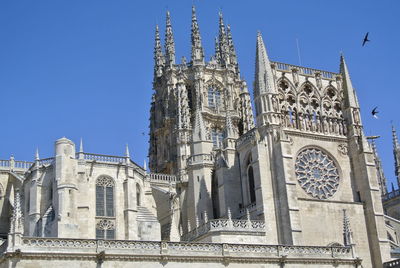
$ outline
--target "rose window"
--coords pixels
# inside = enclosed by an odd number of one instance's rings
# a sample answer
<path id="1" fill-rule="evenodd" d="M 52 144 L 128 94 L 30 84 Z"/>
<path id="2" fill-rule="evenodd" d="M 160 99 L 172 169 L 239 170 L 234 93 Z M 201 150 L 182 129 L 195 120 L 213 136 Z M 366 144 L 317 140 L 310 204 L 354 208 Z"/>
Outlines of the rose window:
<path id="1" fill-rule="evenodd" d="M 309 148 L 302 151 L 298 156 L 295 163 L 295 171 L 298 182 L 306 193 L 311 196 L 322 200 L 327 199 L 334 195 L 338 188 L 340 179 L 337 167 L 330 157 L 319 149 Z"/>

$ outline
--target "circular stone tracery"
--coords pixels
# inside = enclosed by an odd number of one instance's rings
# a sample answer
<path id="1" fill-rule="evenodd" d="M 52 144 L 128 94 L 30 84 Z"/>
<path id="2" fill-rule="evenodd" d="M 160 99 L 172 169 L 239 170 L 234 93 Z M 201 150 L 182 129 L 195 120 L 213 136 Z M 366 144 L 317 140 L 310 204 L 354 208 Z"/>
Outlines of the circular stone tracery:
<path id="1" fill-rule="evenodd" d="M 298 182 L 305 192 L 311 196 L 322 200 L 327 199 L 334 195 L 338 188 L 340 179 L 337 167 L 330 157 L 319 149 L 309 148 L 302 151 L 298 156 L 295 163 L 295 171 Z"/>

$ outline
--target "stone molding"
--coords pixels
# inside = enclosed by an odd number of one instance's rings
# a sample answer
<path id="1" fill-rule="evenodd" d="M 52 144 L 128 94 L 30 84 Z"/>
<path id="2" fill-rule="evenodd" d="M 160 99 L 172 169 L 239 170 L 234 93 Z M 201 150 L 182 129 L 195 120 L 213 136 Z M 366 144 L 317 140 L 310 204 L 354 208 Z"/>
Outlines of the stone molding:
<path id="1" fill-rule="evenodd" d="M 352 255 L 352 247 L 328 246 L 300 246 L 278 245 L 234 244 L 210 243 L 190 243 L 186 242 L 146 241 L 112 240 L 78 239 L 46 238 L 23 237 L 19 246 L 13 250 L 9 247 L 7 251 L 0 253 L 0 264 L 9 258 L 14 258 L 17 251 L 19 260 L 26 258 L 67 259 L 85 259 L 94 260 L 99 253 L 103 253 L 104 261 L 120 260 L 197 261 L 206 262 L 208 261 L 217 262 L 265 263 L 278 262 L 284 257 L 286 262 L 299 263 L 353 263 L 358 260 Z"/>

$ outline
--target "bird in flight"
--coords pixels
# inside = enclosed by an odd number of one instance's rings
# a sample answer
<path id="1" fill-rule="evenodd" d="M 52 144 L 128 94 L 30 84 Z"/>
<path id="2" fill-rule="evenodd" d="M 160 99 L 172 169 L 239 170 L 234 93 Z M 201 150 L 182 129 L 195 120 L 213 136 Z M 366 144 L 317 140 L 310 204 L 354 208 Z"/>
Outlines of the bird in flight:
<path id="1" fill-rule="evenodd" d="M 364 37 L 362 45 L 363 47 L 367 42 L 371 41 L 368 39 L 369 32 L 367 32 Z"/>
<path id="2" fill-rule="evenodd" d="M 379 111 L 377 111 L 377 109 L 379 107 L 375 107 L 372 111 L 371 113 L 374 118 L 378 119 L 377 113 L 378 115 Z"/>

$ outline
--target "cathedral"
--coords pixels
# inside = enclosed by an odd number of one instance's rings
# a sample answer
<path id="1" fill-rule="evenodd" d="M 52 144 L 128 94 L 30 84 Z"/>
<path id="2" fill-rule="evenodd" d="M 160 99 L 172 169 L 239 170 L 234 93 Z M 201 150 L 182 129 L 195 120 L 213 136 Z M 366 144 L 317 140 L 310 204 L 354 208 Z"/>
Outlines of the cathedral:
<path id="1" fill-rule="evenodd" d="M 150 111 L 149 167 L 139 165 L 131 160 L 128 145 L 122 157 L 85 152 L 82 139 L 77 145 L 66 137 L 55 140 L 53 157 L 41 158 L 37 150 L 34 161 L 0 160 L 0 267 L 133 267 L 185 267 L 189 264 L 194 267 L 371 267 L 400 267 L 400 190 L 392 187 L 389 192 L 374 138 L 365 135 L 357 97 L 344 56 L 340 56 L 339 72 L 324 71 L 270 60 L 262 35 L 257 32 L 255 52 L 255 71 L 252 100 L 247 82 L 242 78 L 231 30 L 220 12 L 214 53 L 210 60 L 206 61 L 196 12 L 193 6 L 191 25 L 191 59 L 176 63 L 174 35 L 170 13 L 166 14 L 165 40 L 162 44 L 158 25 L 155 30 L 153 93 Z M 397 182 L 400 187 L 400 145 L 395 128 L 392 128 Z"/>

